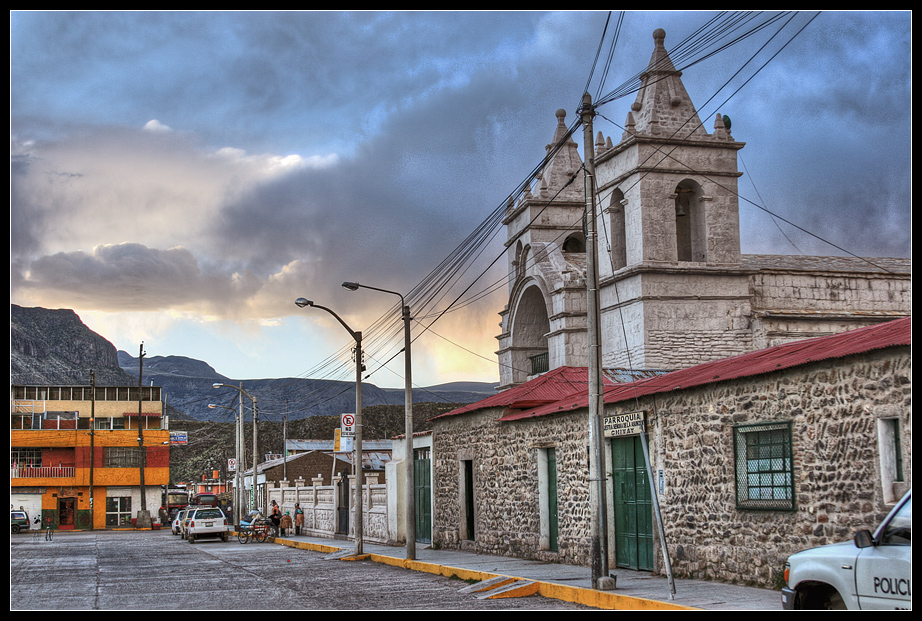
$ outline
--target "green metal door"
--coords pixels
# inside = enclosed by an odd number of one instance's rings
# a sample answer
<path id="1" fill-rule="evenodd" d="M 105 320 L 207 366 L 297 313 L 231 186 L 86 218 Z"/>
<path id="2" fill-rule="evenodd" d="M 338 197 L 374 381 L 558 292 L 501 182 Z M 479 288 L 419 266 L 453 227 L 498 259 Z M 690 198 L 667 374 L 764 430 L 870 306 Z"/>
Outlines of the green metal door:
<path id="1" fill-rule="evenodd" d="M 616 566 L 633 569 L 653 570 L 653 532 L 652 503 L 640 436 L 631 436 L 622 438 L 612 438 L 611 445 L 612 456 L 613 498 L 612 502 L 615 519 L 615 528 Z"/>
<path id="2" fill-rule="evenodd" d="M 414 472 L 415 501 L 416 541 L 431 543 L 431 487 L 430 474 L 431 454 L 429 448 L 415 449 L 413 462 Z"/>

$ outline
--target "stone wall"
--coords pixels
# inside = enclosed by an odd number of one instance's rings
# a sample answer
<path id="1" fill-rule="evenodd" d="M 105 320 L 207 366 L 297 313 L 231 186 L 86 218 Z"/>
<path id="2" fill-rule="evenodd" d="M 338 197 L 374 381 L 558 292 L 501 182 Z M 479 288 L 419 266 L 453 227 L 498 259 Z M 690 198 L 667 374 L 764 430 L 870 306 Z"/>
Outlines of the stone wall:
<path id="1" fill-rule="evenodd" d="M 303 535 L 332 538 L 339 534 L 339 519 L 340 507 L 353 505 L 354 493 L 354 479 L 350 476 L 347 481 L 345 477 L 335 477 L 332 485 L 323 485 L 323 477 L 317 477 L 308 482 L 302 479 L 290 482 L 282 481 L 267 489 L 268 502 L 275 500 L 279 505 L 283 515 L 288 511 L 294 521 L 296 502 L 304 512 Z M 392 543 L 388 533 L 388 509 L 386 484 L 378 482 L 378 474 L 366 475 L 363 499 L 363 540 L 375 543 Z M 354 537 L 352 526 L 354 520 L 350 519 L 349 537 Z"/>
<path id="2" fill-rule="evenodd" d="M 887 273 L 882 270 L 859 272 L 856 265 L 853 272 L 832 272 L 771 269 L 770 261 L 775 257 L 761 256 L 757 258 L 767 267 L 752 276 L 753 308 L 759 310 L 806 310 L 814 314 L 823 311 L 829 313 L 860 309 L 869 312 L 908 313 L 911 308 L 911 274 L 905 272 L 912 267 L 900 266 L 902 273 Z M 787 257 L 779 257 L 776 261 L 781 261 Z"/>
<path id="3" fill-rule="evenodd" d="M 641 409 L 647 412 L 654 472 L 663 470 L 663 488 L 659 496 L 674 575 L 772 587 L 787 556 L 797 550 L 849 539 L 858 528 L 873 528 L 889 509 L 893 499 L 882 480 L 879 420 L 899 420 L 906 490 L 911 486 L 911 349 L 893 348 L 863 356 L 816 363 L 781 372 L 661 394 L 607 407 L 608 415 Z M 434 420 L 433 439 L 433 545 L 486 553 L 588 565 L 590 520 L 588 461 L 588 422 L 586 410 L 507 423 L 497 422 L 503 412 L 494 409 Z M 733 426 L 770 421 L 792 421 L 796 509 L 792 511 L 739 510 L 736 501 L 733 442 Z M 541 549 L 540 505 L 537 470 L 539 450 L 553 445 L 558 459 L 559 546 L 556 552 Z M 463 461 L 472 461 L 476 529 L 473 538 L 464 538 L 465 506 L 462 489 Z M 655 550 L 656 570 L 663 571 L 662 553 Z"/>
<path id="4" fill-rule="evenodd" d="M 675 575 L 773 587 L 786 557 L 797 550 L 848 540 L 858 529 L 873 529 L 891 507 L 892 498 L 881 470 L 879 419 L 899 419 L 903 452 L 905 489 L 911 487 L 911 359 L 908 347 L 819 363 L 782 372 L 656 396 L 653 420 L 655 443 L 654 469 L 665 471 L 664 493 L 659 496 Z M 760 511 L 736 509 L 733 425 L 771 421 L 793 421 L 795 511 Z M 652 409 L 652 399 L 643 406 Z"/>
<path id="5" fill-rule="evenodd" d="M 433 497 L 433 545 L 447 548 L 468 549 L 480 553 L 544 559 L 576 564 L 587 564 L 589 546 L 588 519 L 589 512 L 587 442 L 588 421 L 585 415 L 550 416 L 536 424 L 503 424 L 496 421 L 500 414 L 496 409 L 483 412 L 437 420 L 433 437 L 434 482 Z M 538 451 L 545 446 L 554 446 L 557 453 L 560 508 L 560 545 L 557 553 L 540 549 L 540 515 L 537 479 Z M 465 507 L 461 488 L 463 461 L 472 461 L 475 507 L 475 537 L 464 541 L 462 526 L 465 522 Z"/>

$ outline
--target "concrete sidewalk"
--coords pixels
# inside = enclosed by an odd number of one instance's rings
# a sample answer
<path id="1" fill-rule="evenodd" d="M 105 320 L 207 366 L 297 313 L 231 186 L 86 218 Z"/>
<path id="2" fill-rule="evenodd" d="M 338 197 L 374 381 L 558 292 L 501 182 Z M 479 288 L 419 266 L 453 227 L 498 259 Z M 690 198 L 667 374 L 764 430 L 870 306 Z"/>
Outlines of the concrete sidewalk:
<path id="1" fill-rule="evenodd" d="M 609 573 L 616 576 L 616 589 L 602 592 L 591 588 L 591 570 L 587 567 L 534 561 L 509 557 L 484 555 L 452 550 L 436 550 L 417 543 L 416 560 L 407 561 L 405 547 L 364 543 L 362 558 L 404 568 L 460 578 L 474 583 L 467 589 L 481 597 L 515 597 L 535 594 L 603 609 L 636 610 L 781 610 L 780 592 L 772 590 L 697 580 L 675 580 L 675 595 L 671 594 L 668 579 L 647 572 L 618 569 Z M 355 559 L 353 542 L 312 537 L 288 535 L 275 538 L 275 543 L 301 549 L 318 551 L 343 560 Z"/>

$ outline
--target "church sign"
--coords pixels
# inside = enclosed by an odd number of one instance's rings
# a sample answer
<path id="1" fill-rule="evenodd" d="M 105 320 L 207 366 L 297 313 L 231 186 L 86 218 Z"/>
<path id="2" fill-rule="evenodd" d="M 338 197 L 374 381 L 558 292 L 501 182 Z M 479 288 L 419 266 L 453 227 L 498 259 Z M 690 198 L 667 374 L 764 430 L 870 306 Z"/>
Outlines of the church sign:
<path id="1" fill-rule="evenodd" d="M 606 438 L 629 436 L 641 434 L 644 430 L 645 426 L 645 417 L 643 411 L 638 411 L 621 414 L 607 416 L 603 417 L 604 435 Z"/>

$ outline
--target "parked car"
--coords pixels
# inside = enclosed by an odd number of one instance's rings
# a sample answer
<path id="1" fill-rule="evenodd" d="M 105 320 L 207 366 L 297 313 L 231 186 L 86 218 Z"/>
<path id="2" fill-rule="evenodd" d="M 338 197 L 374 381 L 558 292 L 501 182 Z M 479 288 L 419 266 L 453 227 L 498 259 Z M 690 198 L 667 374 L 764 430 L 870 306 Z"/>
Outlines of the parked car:
<path id="1" fill-rule="evenodd" d="M 191 543 L 195 543 L 199 538 L 217 537 L 226 542 L 229 536 L 229 529 L 226 517 L 221 509 L 217 507 L 198 507 L 189 512 L 186 525 L 186 538 Z"/>
<path id="2" fill-rule="evenodd" d="M 191 515 L 193 510 L 200 507 L 189 505 L 185 510 L 180 520 L 179 533 L 182 538 L 187 540 L 188 534 L 187 530 Z"/>
<path id="3" fill-rule="evenodd" d="M 29 530 L 30 526 L 29 516 L 25 511 L 17 510 L 11 510 L 11 533 L 18 533 L 23 530 Z"/>
<path id="4" fill-rule="evenodd" d="M 782 590 L 782 604 L 785 610 L 804 609 L 843 609 L 856 610 L 879 609 L 911 609 L 911 489 L 900 501 L 872 534 L 866 530 L 858 532 L 852 541 L 824 546 L 799 552 L 789 557 L 785 567 L 786 586 Z"/>
<path id="5" fill-rule="evenodd" d="M 188 510 L 186 507 L 177 511 L 171 523 L 171 530 L 174 535 L 182 535 L 182 523 Z"/>

